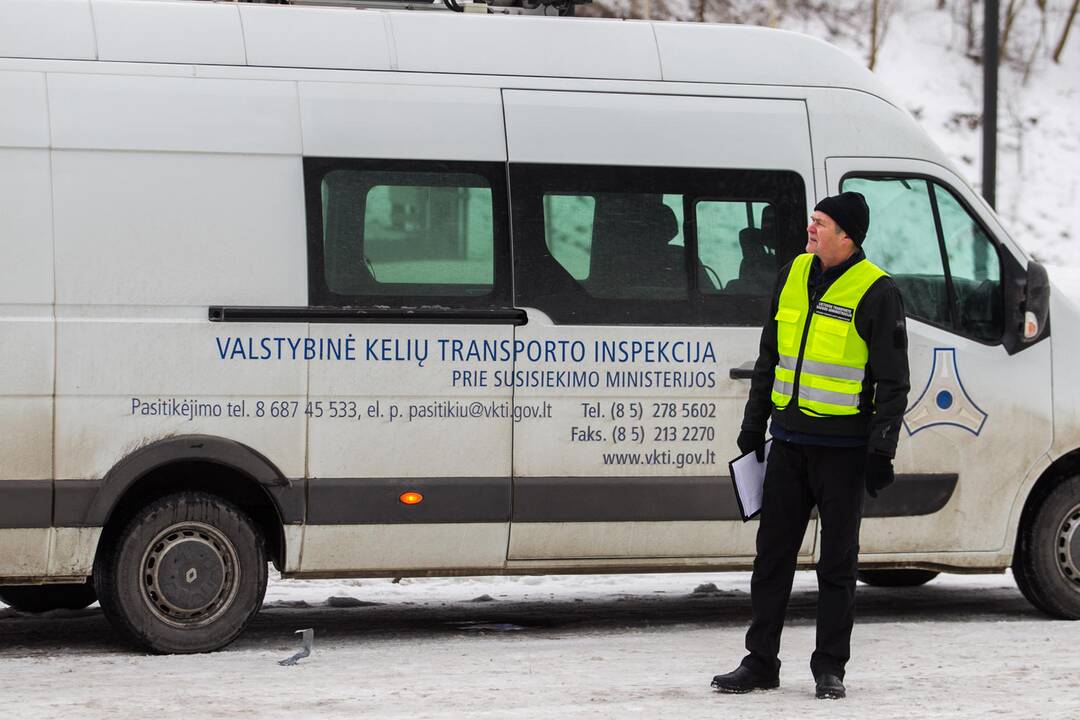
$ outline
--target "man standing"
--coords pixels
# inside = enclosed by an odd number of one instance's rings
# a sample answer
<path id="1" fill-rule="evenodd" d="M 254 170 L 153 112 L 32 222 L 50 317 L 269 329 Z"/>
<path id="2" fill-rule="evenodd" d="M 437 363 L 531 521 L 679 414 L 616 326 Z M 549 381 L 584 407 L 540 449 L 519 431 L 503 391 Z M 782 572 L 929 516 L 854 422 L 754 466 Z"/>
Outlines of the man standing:
<path id="1" fill-rule="evenodd" d="M 763 447 L 769 414 L 773 441 L 769 455 L 751 587 L 753 618 L 746 637 L 747 655 L 735 671 L 714 677 L 712 686 L 720 692 L 738 693 L 779 687 L 780 640 L 800 545 L 813 507 L 817 505 L 821 532 L 821 555 L 816 567 L 819 588 L 816 647 L 810 662 L 818 698 L 844 698 L 846 693 L 843 682 L 853 623 L 859 534 L 864 488 L 873 497 L 894 480 L 892 464 L 909 387 L 906 329 L 901 295 L 889 275 L 866 259 L 861 247 L 869 226 L 869 210 L 861 193 L 845 192 L 824 199 L 815 207 L 808 229 L 807 251 L 781 270 L 772 304 L 772 321 L 766 323 L 737 445 L 743 454 Z"/>

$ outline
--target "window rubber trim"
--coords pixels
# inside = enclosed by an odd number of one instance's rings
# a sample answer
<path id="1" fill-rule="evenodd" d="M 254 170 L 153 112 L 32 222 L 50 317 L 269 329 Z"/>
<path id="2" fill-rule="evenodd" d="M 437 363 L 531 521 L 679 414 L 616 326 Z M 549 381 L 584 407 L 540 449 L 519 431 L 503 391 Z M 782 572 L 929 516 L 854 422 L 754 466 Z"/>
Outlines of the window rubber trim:
<path id="1" fill-rule="evenodd" d="M 525 310 L 513 308 L 495 308 L 491 309 L 418 307 L 407 308 L 313 306 L 291 307 L 256 306 L 209 306 L 208 315 L 210 322 L 268 322 L 353 323 L 416 323 L 482 325 L 506 325 L 523 326 L 528 322 Z"/>

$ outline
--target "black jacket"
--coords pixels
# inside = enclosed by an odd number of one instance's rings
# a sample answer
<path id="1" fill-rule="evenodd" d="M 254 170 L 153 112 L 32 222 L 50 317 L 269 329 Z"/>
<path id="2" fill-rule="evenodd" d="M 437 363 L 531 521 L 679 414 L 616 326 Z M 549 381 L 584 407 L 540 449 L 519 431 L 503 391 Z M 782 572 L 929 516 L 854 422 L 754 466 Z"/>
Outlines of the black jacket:
<path id="1" fill-rule="evenodd" d="M 867 438 L 868 451 L 894 458 L 910 385 L 909 378 L 905 316 L 900 292 L 891 278 L 882 276 L 869 288 L 856 309 L 854 319 L 855 329 L 868 346 L 869 356 L 857 415 L 826 417 L 812 417 L 801 412 L 794 401 L 783 411 L 774 410 L 771 399 L 775 368 L 778 363 L 776 314 L 780 295 L 791 268 L 791 262 L 780 271 L 773 295 L 769 319 L 763 329 L 748 400 L 745 408 L 742 429 L 764 433 L 768 419 L 793 433 Z M 811 311 L 830 285 L 850 267 L 866 257 L 859 249 L 848 261 L 823 272 L 818 258 L 813 259 L 808 283 Z"/>

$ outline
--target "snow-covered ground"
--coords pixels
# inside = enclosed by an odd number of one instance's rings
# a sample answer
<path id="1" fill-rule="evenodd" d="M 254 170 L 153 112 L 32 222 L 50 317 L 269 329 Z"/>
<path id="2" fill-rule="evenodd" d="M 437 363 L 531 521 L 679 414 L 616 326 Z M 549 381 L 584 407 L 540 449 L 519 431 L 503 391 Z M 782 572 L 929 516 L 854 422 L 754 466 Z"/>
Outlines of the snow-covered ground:
<path id="1" fill-rule="evenodd" d="M 748 573 L 685 574 L 330 581 L 271 581 L 265 608 L 245 635 L 226 650 L 211 655 L 159 657 L 140 655 L 118 645 L 98 608 L 39 619 L 0 608 L 0 706 L 25 718 L 295 718 L 684 718 L 688 717 L 781 718 L 1080 718 L 1080 655 L 1076 651 L 1080 624 L 1047 619 L 1028 606 L 1009 576 L 941 576 L 922 588 L 895 590 L 860 586 L 858 615 L 847 681 L 850 697 L 842 702 L 815 701 L 807 664 L 814 638 L 815 579 L 812 573 L 798 573 L 785 638 L 780 690 L 743 696 L 717 696 L 707 687 L 713 674 L 733 668 L 741 656 L 742 638 L 749 616 Z M 298 648 L 295 629 L 315 628 L 314 654 L 293 668 L 276 665 Z"/>

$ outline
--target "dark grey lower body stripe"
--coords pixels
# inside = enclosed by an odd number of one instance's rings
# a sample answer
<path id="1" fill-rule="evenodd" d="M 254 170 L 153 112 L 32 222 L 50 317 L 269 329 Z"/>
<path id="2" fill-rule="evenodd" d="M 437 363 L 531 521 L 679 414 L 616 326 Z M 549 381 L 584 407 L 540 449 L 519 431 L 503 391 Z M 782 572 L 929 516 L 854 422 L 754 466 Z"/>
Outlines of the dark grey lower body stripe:
<path id="1" fill-rule="evenodd" d="M 742 520 L 730 478 L 726 476 L 700 477 L 556 477 L 515 479 L 513 522 L 585 522 L 714 521 Z M 895 483 L 874 498 L 867 497 L 863 516 L 870 518 L 916 516 L 931 514 L 943 508 L 955 490 L 958 474 L 907 474 L 897 476 Z"/>
<path id="2" fill-rule="evenodd" d="M 667 477 L 537 477 L 515 478 L 513 522 L 608 522 L 735 520 L 741 519 L 730 478 L 725 476 L 671 476 Z"/>
<path id="3" fill-rule="evenodd" d="M 527 523 L 575 522 L 735 521 L 741 518 L 730 480 L 728 476 L 665 477 L 530 477 L 514 479 L 511 507 L 511 478 L 319 478 L 308 480 L 305 504 L 303 480 L 293 480 L 290 487 L 270 488 L 285 522 L 302 522 L 306 504 L 306 523 L 322 525 L 375 524 L 517 522 Z M 46 480 L 0 480 L 0 529 L 15 528 L 84 527 L 87 508 L 100 489 L 101 480 L 59 480 L 54 483 Z M 935 513 L 945 506 L 956 489 L 958 474 L 899 474 L 894 484 L 874 498 L 866 497 L 865 518 L 917 516 Z M 397 499 L 406 491 L 420 492 L 425 498 L 419 505 L 406 506 Z"/>
<path id="4" fill-rule="evenodd" d="M 46 528 L 51 527 L 53 498 L 52 480 L 0 480 L 0 529 L 23 529 Z"/>
<path id="5" fill-rule="evenodd" d="M 510 517 L 511 482 L 509 477 L 493 478 L 313 478 L 308 481 L 308 524 L 318 525 L 367 524 L 508 522 Z M 423 494 L 423 501 L 416 505 L 405 505 L 399 501 L 400 495 L 408 490 Z"/>
<path id="6" fill-rule="evenodd" d="M 87 518 L 88 512 L 103 484 L 103 480 L 56 480 L 55 485 L 55 498 L 54 521 L 57 526 L 68 527 L 81 527 L 93 525 L 92 521 Z"/>

